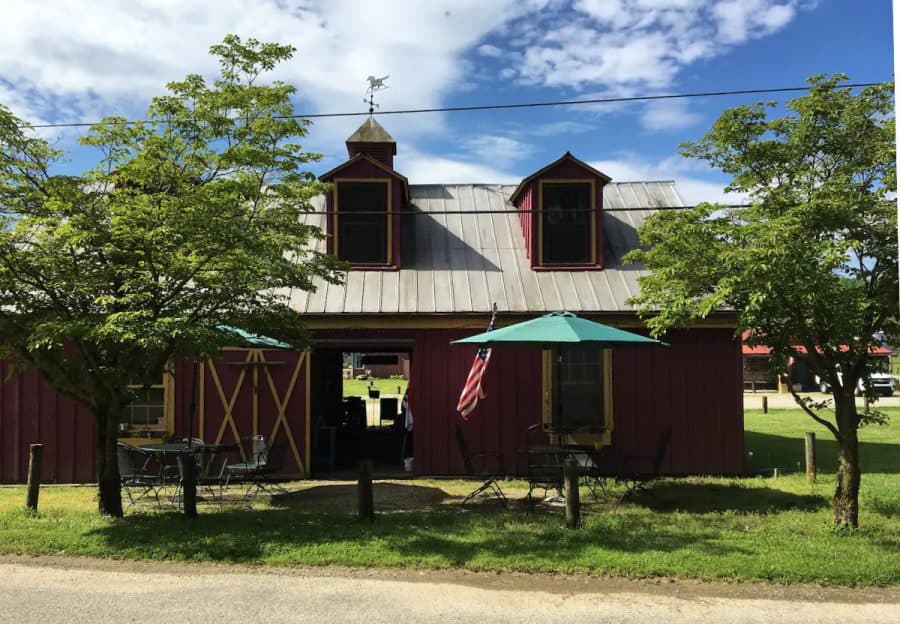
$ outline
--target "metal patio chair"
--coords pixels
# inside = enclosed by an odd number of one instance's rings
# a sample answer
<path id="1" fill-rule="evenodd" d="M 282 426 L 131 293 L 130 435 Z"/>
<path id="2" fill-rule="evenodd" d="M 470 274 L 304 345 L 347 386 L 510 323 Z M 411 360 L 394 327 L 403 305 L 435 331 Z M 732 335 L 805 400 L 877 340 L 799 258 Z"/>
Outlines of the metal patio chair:
<path id="1" fill-rule="evenodd" d="M 244 496 L 244 500 L 251 500 L 261 491 L 266 491 L 269 495 L 287 493 L 286 489 L 272 479 L 273 475 L 281 471 L 285 448 L 283 444 L 270 445 L 262 435 L 253 435 L 241 439 L 239 444 L 243 452 L 244 461 L 232 464 L 226 463 L 224 467 L 225 478 L 223 485 L 223 491 L 232 481 L 247 484 L 248 488 Z"/>
<path id="2" fill-rule="evenodd" d="M 154 455 L 123 442 L 117 442 L 117 458 L 122 488 L 129 500 L 129 506 L 132 506 L 152 493 L 157 505 L 161 507 L 159 492 L 164 483 L 157 471 L 152 470 Z M 134 491 L 139 491 L 136 497 Z"/>
<path id="3" fill-rule="evenodd" d="M 509 503 L 498 482 L 505 474 L 502 454 L 498 452 L 485 452 L 473 454 L 470 451 L 461 427 L 457 422 L 454 428 L 458 448 L 463 460 L 467 476 L 482 480 L 481 485 L 467 495 L 460 505 L 461 510 L 469 502 L 482 493 L 487 493 L 497 499 L 505 508 L 509 508 Z M 485 459 L 492 459 L 494 463 L 494 470 L 489 469 L 485 463 Z"/>
<path id="4" fill-rule="evenodd" d="M 662 477 L 662 466 L 670 444 L 672 432 L 672 426 L 667 426 L 660 435 L 649 470 L 644 470 L 639 467 L 628 468 L 629 463 L 636 466 L 638 458 L 630 457 L 625 457 L 626 470 L 615 476 L 616 482 L 624 484 L 626 489 L 615 506 L 622 502 L 625 498 L 638 492 L 647 491 L 649 486 Z"/>

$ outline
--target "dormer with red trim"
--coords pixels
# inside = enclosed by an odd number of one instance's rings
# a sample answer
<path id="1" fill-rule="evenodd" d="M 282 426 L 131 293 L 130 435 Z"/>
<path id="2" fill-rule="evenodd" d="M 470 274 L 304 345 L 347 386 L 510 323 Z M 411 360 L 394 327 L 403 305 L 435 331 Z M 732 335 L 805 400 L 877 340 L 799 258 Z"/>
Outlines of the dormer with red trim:
<path id="1" fill-rule="evenodd" d="M 370 116 L 346 141 L 349 160 L 321 176 L 320 180 L 332 183 L 332 189 L 326 194 L 327 228 L 327 251 L 359 270 L 398 269 L 401 265 L 401 212 L 409 202 L 408 180 L 393 169 L 393 157 L 396 153 L 396 141 Z"/>
<path id="2" fill-rule="evenodd" d="M 509 200 L 519 212 L 520 221 L 526 243 L 526 253 L 534 270 L 567 270 L 602 269 L 604 262 L 602 204 L 603 186 L 612 179 L 566 152 L 561 158 L 523 179 Z"/>

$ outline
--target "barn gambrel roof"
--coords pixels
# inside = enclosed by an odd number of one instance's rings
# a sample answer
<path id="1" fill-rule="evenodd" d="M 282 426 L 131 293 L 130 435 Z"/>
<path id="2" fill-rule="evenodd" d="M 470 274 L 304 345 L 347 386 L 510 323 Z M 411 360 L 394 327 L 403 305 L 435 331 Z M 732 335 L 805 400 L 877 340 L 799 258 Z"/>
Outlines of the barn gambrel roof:
<path id="1" fill-rule="evenodd" d="M 604 268 L 600 270 L 532 270 L 526 251 L 520 221 L 508 199 L 517 186 L 484 184 L 410 185 L 410 209 L 423 214 L 403 214 L 403 254 L 401 270 L 351 270 L 341 286 L 318 281 L 316 292 L 294 291 L 289 303 L 296 312 L 306 315 L 356 314 L 385 314 L 488 313 L 494 301 L 505 312 L 537 313 L 564 309 L 584 313 L 632 313 L 627 299 L 638 292 L 637 277 L 644 272 L 639 266 L 623 264 L 621 256 L 638 245 L 636 229 L 648 215 L 660 209 L 684 206 L 673 181 L 611 182 L 603 187 Z M 314 199 L 315 213 L 303 215 L 304 221 L 326 230 L 324 197 Z M 316 242 L 317 249 L 325 252 L 325 240 Z"/>

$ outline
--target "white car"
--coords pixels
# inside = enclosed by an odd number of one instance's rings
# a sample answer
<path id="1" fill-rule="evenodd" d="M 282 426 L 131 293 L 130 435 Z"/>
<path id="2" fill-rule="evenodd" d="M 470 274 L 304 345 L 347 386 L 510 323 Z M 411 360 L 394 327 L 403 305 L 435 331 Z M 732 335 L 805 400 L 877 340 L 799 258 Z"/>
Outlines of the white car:
<path id="1" fill-rule="evenodd" d="M 880 394 L 886 396 L 892 396 L 896 388 L 896 381 L 889 373 L 877 371 L 870 371 L 869 376 L 872 389 L 875 394 Z M 832 391 L 827 381 L 816 376 L 816 381 L 819 386 L 819 390 L 824 393 Z M 863 376 L 858 381 L 855 391 L 855 396 L 862 396 L 865 389 L 865 381 Z M 837 374 L 839 379 L 841 379 L 842 372 L 838 369 Z"/>

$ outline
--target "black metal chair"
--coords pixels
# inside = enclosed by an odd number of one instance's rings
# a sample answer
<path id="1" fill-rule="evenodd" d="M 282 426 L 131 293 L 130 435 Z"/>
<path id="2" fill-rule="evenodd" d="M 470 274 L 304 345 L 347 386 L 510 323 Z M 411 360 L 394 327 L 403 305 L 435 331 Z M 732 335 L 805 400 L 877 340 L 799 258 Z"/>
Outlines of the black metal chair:
<path id="1" fill-rule="evenodd" d="M 548 491 L 553 490 L 561 492 L 563 480 L 563 475 L 560 446 L 552 444 L 542 426 L 538 424 L 532 424 L 527 431 L 527 445 L 523 450 L 526 455 L 526 477 L 529 487 L 526 499 L 528 508 L 532 512 L 534 508 L 534 490 L 543 490 L 545 499 Z"/>
<path id="2" fill-rule="evenodd" d="M 129 506 L 132 506 L 151 493 L 160 507 L 159 491 L 165 484 L 158 473 L 152 470 L 154 455 L 123 442 L 118 442 L 117 458 L 122 488 L 125 492 L 129 500 Z M 136 497 L 132 490 L 140 490 Z"/>
<path id="3" fill-rule="evenodd" d="M 240 439 L 240 447 L 243 451 L 244 460 L 237 463 L 224 465 L 225 479 L 223 485 L 223 490 L 233 481 L 249 484 L 244 496 L 244 500 L 250 500 L 263 490 L 271 495 L 285 493 L 286 489 L 272 479 L 273 475 L 281 471 L 285 448 L 283 444 L 275 445 L 270 445 L 262 435 L 254 435 Z"/>
<path id="4" fill-rule="evenodd" d="M 471 453 L 461 427 L 457 422 L 454 428 L 458 448 L 462 458 L 467 476 L 483 481 L 480 486 L 467 495 L 460 505 L 461 510 L 469 502 L 482 493 L 486 493 L 496 498 L 507 509 L 509 505 L 508 500 L 499 485 L 498 480 L 505 476 L 502 453 L 498 452 L 491 452 Z M 484 461 L 494 459 L 494 469 L 489 469 Z"/>
<path id="5" fill-rule="evenodd" d="M 651 462 L 649 470 L 642 470 L 639 464 L 637 464 L 638 458 L 625 457 L 626 470 L 615 477 L 616 481 L 625 485 L 626 489 L 618 501 L 617 506 L 626 497 L 641 491 L 646 491 L 650 485 L 662 477 L 662 466 L 669 448 L 672 432 L 672 426 L 667 426 L 662 432 L 658 441 L 654 455 Z M 634 467 L 628 468 L 630 462 Z"/>

